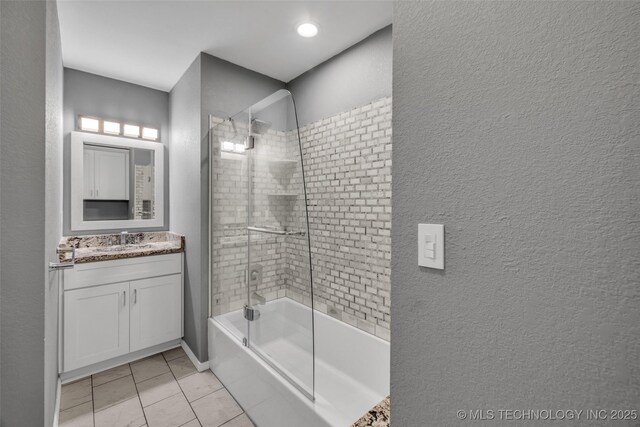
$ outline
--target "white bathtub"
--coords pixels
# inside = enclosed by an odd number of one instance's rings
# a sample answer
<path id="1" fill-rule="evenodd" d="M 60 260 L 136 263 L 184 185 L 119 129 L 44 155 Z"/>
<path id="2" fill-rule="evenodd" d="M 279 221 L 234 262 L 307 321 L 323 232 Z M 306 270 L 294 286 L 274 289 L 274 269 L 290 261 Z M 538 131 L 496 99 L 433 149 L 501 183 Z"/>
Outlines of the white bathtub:
<path id="1" fill-rule="evenodd" d="M 244 329 L 244 319 L 240 310 L 208 320 L 210 367 L 258 427 L 336 426 L 347 427 L 389 394 L 389 343 L 319 312 L 315 312 L 315 401 L 312 401 L 253 352 L 243 345 L 231 331 Z M 305 306 L 287 298 L 281 298 L 259 307 L 262 314 L 260 321 L 271 322 L 267 330 L 278 332 L 260 334 L 260 346 L 270 346 L 275 352 L 280 345 L 283 356 L 278 358 L 280 370 L 300 379 L 305 390 L 312 385 L 311 367 L 310 330 L 304 326 L 310 324 L 310 309 Z"/>

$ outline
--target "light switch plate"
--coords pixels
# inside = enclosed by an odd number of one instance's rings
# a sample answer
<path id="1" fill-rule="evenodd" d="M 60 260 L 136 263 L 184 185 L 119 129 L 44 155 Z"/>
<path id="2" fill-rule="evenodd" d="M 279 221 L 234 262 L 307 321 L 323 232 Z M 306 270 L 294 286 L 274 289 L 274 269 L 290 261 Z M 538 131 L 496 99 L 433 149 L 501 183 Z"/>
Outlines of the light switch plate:
<path id="1" fill-rule="evenodd" d="M 419 224 L 418 229 L 418 262 L 419 266 L 437 269 L 444 269 L 444 225 L 440 224 Z"/>

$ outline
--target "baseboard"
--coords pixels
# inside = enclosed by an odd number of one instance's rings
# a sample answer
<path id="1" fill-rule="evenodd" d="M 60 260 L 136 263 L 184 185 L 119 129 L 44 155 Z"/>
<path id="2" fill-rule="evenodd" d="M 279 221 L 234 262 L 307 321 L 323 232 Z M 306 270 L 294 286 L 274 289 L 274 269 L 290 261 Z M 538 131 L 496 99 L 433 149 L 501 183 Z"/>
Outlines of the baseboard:
<path id="1" fill-rule="evenodd" d="M 198 371 L 198 372 L 202 372 L 209 369 L 209 363 L 208 361 L 204 362 L 200 362 L 198 359 L 189 347 L 183 339 L 180 344 L 187 355 Z"/>
<path id="2" fill-rule="evenodd" d="M 66 384 L 93 374 L 107 370 L 123 364 L 132 362 L 149 356 L 154 355 L 173 348 L 179 347 L 181 344 L 181 339 L 176 339 L 163 344 L 158 345 L 145 349 L 131 353 L 126 354 L 121 356 L 71 371 L 61 373 L 60 376 L 62 384 Z"/>
<path id="3" fill-rule="evenodd" d="M 59 423 L 60 402 L 61 396 L 61 381 L 60 377 L 58 377 L 57 382 L 56 392 L 56 396 L 54 408 L 54 415 L 53 420 L 52 427 L 58 427 Z"/>

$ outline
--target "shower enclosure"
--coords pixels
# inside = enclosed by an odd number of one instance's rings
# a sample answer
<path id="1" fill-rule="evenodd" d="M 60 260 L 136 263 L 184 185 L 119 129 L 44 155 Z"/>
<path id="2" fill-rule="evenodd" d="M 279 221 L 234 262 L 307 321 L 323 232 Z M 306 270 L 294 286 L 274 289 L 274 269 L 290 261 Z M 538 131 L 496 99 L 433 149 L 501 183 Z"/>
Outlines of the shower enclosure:
<path id="1" fill-rule="evenodd" d="M 310 242 L 304 169 L 295 108 L 291 94 L 285 90 L 281 90 L 228 119 L 210 116 L 210 228 L 210 315 L 239 341 L 313 402 L 315 394 L 313 290 L 310 253 Z M 296 306 L 285 301 L 295 301 Z"/>
<path id="2" fill-rule="evenodd" d="M 209 366 L 258 427 L 304 426 L 309 427 L 340 427 L 349 425 L 389 394 L 389 343 L 333 317 L 327 303 L 314 308 L 311 251 L 325 252 L 332 249 L 310 239 L 310 217 L 313 232 L 328 237 L 327 224 L 335 220 L 319 196 L 326 189 L 320 188 L 335 171 L 317 153 L 323 147 L 307 144 L 300 136 L 308 137 L 309 128 L 299 131 L 293 99 L 288 91 L 281 90 L 230 118 L 210 117 L 209 188 L 210 318 L 207 324 Z M 304 166 L 313 166 L 316 172 L 305 177 Z"/>

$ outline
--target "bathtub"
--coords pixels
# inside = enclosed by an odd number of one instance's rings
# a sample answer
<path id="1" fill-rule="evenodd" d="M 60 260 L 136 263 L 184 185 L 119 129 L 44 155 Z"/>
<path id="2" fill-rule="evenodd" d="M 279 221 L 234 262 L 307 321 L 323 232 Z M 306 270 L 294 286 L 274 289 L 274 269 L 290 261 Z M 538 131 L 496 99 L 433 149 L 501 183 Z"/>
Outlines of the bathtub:
<path id="1" fill-rule="evenodd" d="M 260 320 L 270 321 L 269 330 L 278 332 L 278 336 L 262 334 L 260 346 L 269 345 L 273 348 L 279 346 L 288 359 L 274 369 L 251 350 L 244 346 L 237 337 L 244 328 L 244 319 L 241 310 L 210 318 L 208 324 L 208 350 L 211 369 L 227 388 L 257 426 L 262 427 L 296 427 L 300 426 L 319 427 L 348 427 L 376 404 L 389 394 L 390 348 L 389 343 L 322 313 L 314 312 L 315 332 L 315 400 L 309 399 L 305 393 L 310 391 L 312 380 L 311 362 L 312 358 L 310 346 L 300 345 L 306 334 L 309 339 L 311 330 L 300 326 L 310 324 L 311 309 L 288 298 L 280 298 L 259 307 L 262 314 Z M 295 366 L 302 367 L 302 386 L 294 386 L 281 375 L 291 373 Z"/>

